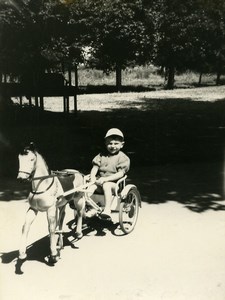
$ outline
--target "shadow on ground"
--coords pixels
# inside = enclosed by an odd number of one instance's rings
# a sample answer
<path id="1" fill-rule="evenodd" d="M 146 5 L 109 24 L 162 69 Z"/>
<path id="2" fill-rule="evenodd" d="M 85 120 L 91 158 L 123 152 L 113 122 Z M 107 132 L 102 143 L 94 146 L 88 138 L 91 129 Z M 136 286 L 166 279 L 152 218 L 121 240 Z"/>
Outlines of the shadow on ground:
<path id="1" fill-rule="evenodd" d="M 14 261 L 15 261 L 15 273 L 18 274 L 23 274 L 22 266 L 27 260 L 30 261 L 36 260 L 37 261 L 47 264 L 47 255 L 48 257 L 50 253 L 49 246 L 49 238 L 50 237 L 46 236 L 36 241 L 27 247 L 27 259 L 23 260 L 18 259 L 18 250 L 11 251 L 9 252 L 1 253 L 1 260 L 2 264 L 8 264 Z"/>
<path id="2" fill-rule="evenodd" d="M 224 178 L 223 163 L 218 161 L 219 162 L 202 162 L 198 163 L 196 162 L 185 164 L 171 164 L 159 166 L 154 166 L 147 168 L 139 168 L 135 170 L 137 174 L 131 173 L 132 178 L 131 181 L 135 181 L 142 195 L 142 201 L 152 204 L 158 204 L 173 201 L 183 204 L 183 206 L 192 211 L 200 213 L 209 210 L 225 210 L 224 191 Z"/>
<path id="3" fill-rule="evenodd" d="M 17 157 L 20 145 L 24 142 L 34 141 L 45 158 L 51 170 L 60 170 L 66 168 L 76 169 L 86 174 L 90 171 L 92 158 L 104 147 L 103 137 L 107 129 L 111 127 L 119 127 L 124 133 L 126 137 L 124 151 L 131 157 L 130 181 L 139 187 L 143 201 L 151 204 L 164 203 L 168 201 L 176 201 L 183 204 L 187 208 L 196 212 L 202 212 L 209 209 L 218 210 L 224 210 L 223 198 L 224 166 L 225 100 L 218 100 L 213 102 L 193 101 L 189 99 L 150 99 L 144 98 L 139 102 L 131 102 L 128 107 L 126 102 L 121 101 L 120 109 L 113 108 L 109 111 L 99 112 L 96 106 L 96 111 L 72 113 L 68 115 L 61 113 L 41 112 L 34 108 L 12 106 L 1 118 L 1 134 L 0 138 L 1 144 L 0 153 L 1 157 L 0 176 L 0 201 L 7 201 L 24 199 L 28 193 L 30 186 L 19 185 L 15 180 L 18 169 Z"/>
<path id="4" fill-rule="evenodd" d="M 0 255 L 2 264 L 8 264 L 15 261 L 15 274 L 23 274 L 23 264 L 27 261 L 37 261 L 49 265 L 48 258 L 50 254 L 50 241 L 48 235 L 40 239 L 27 246 L 27 258 L 23 260 L 18 259 L 18 250 L 2 253 Z M 119 225 L 118 223 L 114 223 L 110 221 L 102 220 L 98 218 L 93 218 L 88 221 L 84 223 L 82 232 L 84 236 L 89 237 L 87 236 L 91 234 L 97 236 L 105 236 L 109 232 L 114 235 L 120 236 L 124 235 L 121 230 L 119 235 L 116 232 Z M 72 220 L 66 224 L 70 230 L 68 233 L 68 231 L 63 234 L 63 244 L 64 248 L 66 247 L 70 247 L 74 249 L 79 249 L 79 245 L 78 241 L 79 241 L 76 237 L 75 231 L 74 220 Z"/>

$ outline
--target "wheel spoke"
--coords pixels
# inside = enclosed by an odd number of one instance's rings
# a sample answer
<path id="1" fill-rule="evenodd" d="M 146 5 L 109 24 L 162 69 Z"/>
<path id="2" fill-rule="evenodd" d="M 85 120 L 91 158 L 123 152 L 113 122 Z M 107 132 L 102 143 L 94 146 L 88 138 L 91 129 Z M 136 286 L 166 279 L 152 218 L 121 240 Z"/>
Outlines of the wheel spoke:
<path id="1" fill-rule="evenodd" d="M 137 189 L 133 188 L 128 192 L 127 196 L 124 201 L 120 205 L 120 214 L 119 212 L 120 225 L 122 229 L 126 234 L 131 232 L 134 228 L 135 227 L 138 215 L 139 203 L 140 199 L 140 195 Z"/>

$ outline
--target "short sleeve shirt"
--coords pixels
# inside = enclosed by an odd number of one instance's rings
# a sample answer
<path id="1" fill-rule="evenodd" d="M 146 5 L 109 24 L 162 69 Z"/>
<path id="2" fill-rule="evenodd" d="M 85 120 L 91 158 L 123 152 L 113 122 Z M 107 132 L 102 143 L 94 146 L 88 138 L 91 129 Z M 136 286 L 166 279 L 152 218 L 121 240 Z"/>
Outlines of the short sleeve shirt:
<path id="1" fill-rule="evenodd" d="M 113 155 L 105 154 L 101 153 L 96 156 L 92 161 L 93 165 L 97 165 L 99 168 L 98 174 L 100 177 L 104 177 L 109 176 L 116 173 L 120 171 L 124 171 L 124 174 L 128 172 L 130 167 L 130 160 L 128 156 L 120 150 L 117 154 Z"/>

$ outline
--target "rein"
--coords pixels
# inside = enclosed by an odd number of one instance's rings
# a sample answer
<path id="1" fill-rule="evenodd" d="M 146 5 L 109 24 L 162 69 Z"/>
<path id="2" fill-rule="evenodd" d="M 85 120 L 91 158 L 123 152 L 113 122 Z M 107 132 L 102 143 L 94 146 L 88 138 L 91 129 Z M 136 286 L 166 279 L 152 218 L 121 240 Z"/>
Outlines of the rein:
<path id="1" fill-rule="evenodd" d="M 33 171 L 29 172 L 21 170 L 19 170 L 19 173 L 23 173 L 30 176 L 29 177 L 29 178 L 32 183 L 31 193 L 35 195 L 40 194 L 42 194 L 48 191 L 52 186 L 54 184 L 55 178 L 61 175 L 71 175 L 78 172 L 79 171 L 74 172 L 74 170 L 72 173 L 68 171 L 55 171 L 51 174 L 46 175 L 42 176 L 34 177 L 35 170 L 37 161 L 35 161 L 35 166 Z M 44 190 L 39 192 L 38 189 L 40 185 L 44 180 L 48 179 L 51 178 L 52 178 L 52 180 L 48 187 Z M 34 186 L 33 182 L 39 180 L 40 180 L 37 184 L 36 188 L 34 188 Z M 37 159 L 37 154 L 35 154 L 35 155 Z M 49 173 L 51 172 L 49 169 Z"/>
<path id="2" fill-rule="evenodd" d="M 32 181 L 38 180 L 42 180 L 53 177 L 57 177 L 57 175 L 55 174 L 49 174 L 49 175 L 37 177 L 32 178 Z"/>
<path id="3" fill-rule="evenodd" d="M 51 188 L 54 182 L 54 177 L 56 176 L 54 176 L 48 175 L 50 176 L 45 176 L 33 178 L 32 181 L 37 180 L 39 179 L 40 181 L 37 186 L 35 191 L 31 190 L 31 193 L 36 195 L 39 194 L 45 193 L 47 191 Z M 42 181 L 48 178 L 51 178 L 52 177 L 53 179 L 49 186 L 43 191 L 38 192 L 37 190 Z"/>
<path id="4" fill-rule="evenodd" d="M 65 175 L 69 175 L 72 173 L 61 171 L 63 172 L 57 171 L 56 170 L 54 174 L 44 175 L 46 176 L 34 177 L 33 176 L 32 181 L 39 180 L 40 180 L 39 184 L 37 186 L 36 191 L 31 191 L 32 194 L 40 194 L 44 193 L 49 190 L 52 186 L 54 182 L 54 178 L 57 177 L 62 174 Z M 37 192 L 37 190 L 39 186 L 43 180 L 47 179 L 49 178 L 53 178 L 52 182 L 51 183 L 47 188 L 46 190 L 39 192 Z M 30 173 L 27 172 L 23 172 L 28 174 Z"/>

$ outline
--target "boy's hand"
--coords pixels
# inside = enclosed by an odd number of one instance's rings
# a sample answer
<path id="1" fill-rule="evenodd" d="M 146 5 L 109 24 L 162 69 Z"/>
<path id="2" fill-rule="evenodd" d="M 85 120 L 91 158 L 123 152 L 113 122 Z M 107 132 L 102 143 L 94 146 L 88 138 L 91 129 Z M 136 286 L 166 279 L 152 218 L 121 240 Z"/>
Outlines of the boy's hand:
<path id="1" fill-rule="evenodd" d="M 95 182 L 96 180 L 96 176 L 89 174 L 90 175 L 86 175 L 85 178 L 87 182 Z"/>
<path id="2" fill-rule="evenodd" d="M 100 178 L 96 180 L 96 184 L 102 186 L 105 181 L 105 178 L 104 177 L 100 177 Z"/>
<path id="3" fill-rule="evenodd" d="M 95 183 L 96 181 L 96 177 L 94 176 L 92 177 L 90 177 L 90 182 L 91 182 Z"/>

